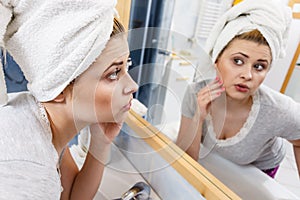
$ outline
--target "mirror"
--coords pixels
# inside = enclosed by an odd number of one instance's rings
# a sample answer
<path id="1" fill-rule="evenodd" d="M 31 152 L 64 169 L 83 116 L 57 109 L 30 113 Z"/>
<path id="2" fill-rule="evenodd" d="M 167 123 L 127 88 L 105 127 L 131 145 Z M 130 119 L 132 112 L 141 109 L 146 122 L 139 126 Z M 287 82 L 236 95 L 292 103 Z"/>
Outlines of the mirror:
<path id="1" fill-rule="evenodd" d="M 209 59 L 200 45 L 195 45 L 184 36 L 176 32 L 166 32 L 166 30 L 152 28 L 148 28 L 148 31 L 155 35 L 159 34 L 164 35 L 169 34 L 171 39 L 177 42 L 180 46 L 165 47 L 159 46 L 160 43 L 150 43 L 145 47 L 150 49 L 156 47 L 159 51 L 159 55 L 165 59 L 163 66 L 157 64 L 138 66 L 141 68 L 146 68 L 155 67 L 163 69 L 157 79 L 150 82 L 141 82 L 141 85 L 151 84 L 151 93 L 153 102 L 148 108 L 148 112 L 143 118 L 136 115 L 127 122 L 128 125 L 133 132 L 129 131 L 127 135 L 131 136 L 131 142 L 120 143 L 119 148 L 124 148 L 125 156 L 135 164 L 142 160 L 144 164 L 136 166 L 151 181 L 151 185 L 158 190 L 161 188 L 161 184 L 163 180 L 159 179 L 159 181 L 147 173 L 148 169 L 155 166 L 158 175 L 169 164 L 157 162 L 157 160 L 163 159 L 172 165 L 175 170 L 180 173 L 180 177 L 185 179 L 203 194 L 203 188 L 201 181 L 195 174 L 207 172 L 213 176 L 211 183 L 215 186 L 218 181 L 225 185 L 242 199 L 290 199 L 297 198 L 285 188 L 253 166 L 240 166 L 229 161 L 213 153 L 209 153 L 197 162 L 175 145 L 180 123 L 182 100 L 186 89 L 191 82 L 215 78 L 215 71 Z M 135 38 L 135 46 L 131 44 L 131 50 L 140 47 L 141 38 L 137 37 L 142 30 L 131 30 L 128 37 Z M 156 152 L 152 155 L 147 152 L 143 142 L 145 142 Z M 172 179 L 171 174 L 163 173 L 164 179 Z M 163 100 L 161 104 L 154 101 L 158 99 Z M 169 185 L 172 189 L 176 190 L 175 185 Z M 129 137 L 124 137 L 122 141 L 127 141 Z M 144 141 L 140 143 L 139 138 L 143 138 Z M 184 162 L 184 166 L 177 164 Z M 161 154 L 161 158 L 156 157 Z"/>
<path id="2" fill-rule="evenodd" d="M 300 50 L 300 43 L 299 43 L 295 53 L 288 71 L 281 89 L 280 91 L 285 94 L 291 97 L 295 100 L 299 102 L 300 102 L 299 82 L 300 78 L 300 56 L 299 58 Z"/>
<path id="3" fill-rule="evenodd" d="M 241 199 L 202 167 L 199 171 L 198 163 L 192 159 L 180 149 L 166 136 L 167 130 L 160 131 L 175 122 L 179 128 L 181 102 L 187 85 L 193 81 L 196 67 L 199 61 L 199 57 L 204 51 L 185 36 L 176 32 L 172 32 L 158 28 L 136 29 L 137 25 L 141 24 L 141 9 L 147 1 L 144 2 L 132 0 L 133 13 L 130 20 L 130 24 L 134 26 L 135 30 L 128 30 L 129 45 L 134 66 L 128 72 L 134 76 L 137 75 L 136 81 L 139 82 L 140 87 L 138 96 L 152 93 L 145 103 L 149 109 L 148 113 L 145 117 L 147 121 L 132 111 L 131 112 L 121 133 L 117 138 L 115 143 L 118 148 L 151 185 L 151 186 L 162 199 Z M 172 13 L 172 7 L 175 1 L 164 1 L 161 6 L 166 8 L 162 14 L 158 13 L 163 19 L 164 27 L 170 20 Z M 146 64 L 140 61 L 138 56 L 140 51 L 142 55 L 152 55 L 156 57 L 155 64 Z M 118 165 L 120 171 L 130 171 L 129 169 L 121 168 Z M 210 63 L 207 64 L 208 69 L 207 74 L 212 73 L 209 67 Z M 138 7 L 138 13 L 134 12 L 134 7 Z M 155 72 L 149 70 L 149 68 L 156 68 Z M 176 127 L 173 135 L 176 137 L 177 132 Z M 151 8 L 144 10 L 152 13 Z M 144 35 L 150 35 L 145 41 Z M 169 46 L 165 43 L 171 44 L 173 41 L 174 45 Z M 146 79 L 151 76 L 155 77 L 152 79 Z M 199 72 L 197 77 L 202 77 Z M 152 49 L 158 49 L 157 53 Z M 190 49 L 187 51 L 181 48 Z M 151 22 L 156 21 L 152 18 Z"/>
<path id="4" fill-rule="evenodd" d="M 213 8 L 224 8 L 227 1 L 222 1 L 223 5 L 218 7 L 217 3 L 212 1 L 191 1 L 189 5 L 184 1 L 176 1 L 172 18 L 172 27 L 171 32 L 169 27 L 157 28 L 146 28 L 144 30 L 135 30 L 136 33 L 129 33 L 130 49 L 135 52 L 131 53 L 132 57 L 138 49 L 144 57 L 133 58 L 134 67 L 129 72 L 134 75 L 137 74 L 137 81 L 140 87 L 136 98 L 140 100 L 148 109 L 147 113 L 143 118 L 155 128 L 149 138 L 160 135 L 166 139 L 165 144 L 174 145 L 174 143 L 169 143 L 176 141 L 180 123 L 182 101 L 185 91 L 189 84 L 195 80 L 199 81 L 205 79 L 215 78 L 215 73 L 212 64 L 206 60 L 207 55 L 203 54 L 202 44 L 204 44 L 208 31 L 201 26 L 201 20 L 209 16 L 200 15 L 199 11 L 205 9 L 205 2 Z M 273 180 L 268 177 L 259 170 L 253 167 L 241 167 L 233 164 L 215 155 L 209 155 L 198 162 L 193 161 L 189 156 L 180 151 L 176 156 L 185 158 L 185 162 L 189 163 L 188 171 L 194 172 L 194 169 L 200 173 L 205 169 L 209 171 L 222 182 L 241 197 L 247 199 L 269 199 L 288 198 L 292 199 L 288 192 Z M 202 66 L 206 68 L 197 72 L 198 66 Z M 175 159 L 172 156 L 167 154 L 166 159 Z M 167 17 L 162 14 L 161 19 L 165 17 L 169 20 L 171 16 Z M 277 191 L 282 191 L 275 194 L 270 189 Z M 188 14 L 181 10 L 189 10 Z M 142 130 L 134 130 L 138 134 Z M 193 176 L 187 179 L 193 181 Z M 140 37 L 141 34 L 148 37 Z M 170 5 L 168 11 L 172 10 Z M 155 19 L 149 21 L 154 23 Z M 233 1 L 230 1 L 230 7 Z M 213 21 L 215 18 L 209 18 Z M 252 177 L 256 177 L 254 181 Z"/>

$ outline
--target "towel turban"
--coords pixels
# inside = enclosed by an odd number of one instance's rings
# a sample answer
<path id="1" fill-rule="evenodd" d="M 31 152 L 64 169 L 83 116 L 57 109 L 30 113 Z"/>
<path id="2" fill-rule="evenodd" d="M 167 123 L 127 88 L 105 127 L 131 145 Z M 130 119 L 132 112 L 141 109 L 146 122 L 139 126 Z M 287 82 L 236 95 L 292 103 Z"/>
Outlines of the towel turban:
<path id="1" fill-rule="evenodd" d="M 66 86 L 74 79 L 84 72 L 101 53 L 109 39 L 113 26 L 113 19 L 115 11 L 116 0 L 0 0 L 0 45 L 10 53 L 23 72 L 28 82 L 28 90 L 35 96 L 38 101 L 43 102 L 52 100 L 63 91 Z M 7 102 L 7 97 L 3 71 L 4 70 L 0 69 L 0 104 L 5 105 Z"/>
<path id="2" fill-rule="evenodd" d="M 207 52 L 212 58 L 214 63 L 219 55 L 219 54 L 228 43 L 237 35 L 257 29 L 266 39 L 270 47 L 273 61 L 277 59 L 285 56 L 285 51 L 292 17 L 292 13 L 290 8 L 274 0 L 245 0 L 230 9 L 220 18 L 211 31 L 211 33 L 206 42 L 205 48 Z"/>

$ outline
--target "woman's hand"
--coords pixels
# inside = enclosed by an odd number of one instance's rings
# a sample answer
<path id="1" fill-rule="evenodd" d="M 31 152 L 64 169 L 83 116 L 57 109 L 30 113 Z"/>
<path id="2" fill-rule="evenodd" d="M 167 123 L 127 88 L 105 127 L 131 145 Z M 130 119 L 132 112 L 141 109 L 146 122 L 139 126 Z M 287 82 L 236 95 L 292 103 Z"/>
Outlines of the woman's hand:
<path id="1" fill-rule="evenodd" d="M 95 138 L 103 140 L 103 142 L 107 143 L 111 143 L 114 139 L 119 133 L 121 129 L 122 125 L 122 123 L 108 122 L 104 123 L 100 123 L 94 124 L 90 126 L 92 132 L 96 134 L 92 134 L 92 138 L 95 137 Z"/>
<path id="2" fill-rule="evenodd" d="M 119 133 L 121 129 L 122 125 L 122 123 L 116 123 L 111 122 L 107 123 L 101 123 L 91 124 L 90 127 L 91 138 L 90 142 L 89 151 L 96 159 L 102 163 L 106 163 L 109 153 L 111 144 L 114 139 Z"/>
<path id="3" fill-rule="evenodd" d="M 210 107 L 212 102 L 222 94 L 225 90 L 224 86 L 223 88 L 223 83 L 218 76 L 216 79 L 211 82 L 207 84 L 207 86 L 201 89 L 197 94 L 198 111 L 200 116 L 200 121 L 203 121 L 206 117 L 209 112 Z"/>
<path id="4" fill-rule="evenodd" d="M 122 124 L 116 123 L 97 123 L 89 125 L 91 135 L 90 139 L 89 152 L 88 152 L 84 163 L 82 167 L 79 172 L 74 170 L 72 171 L 68 168 L 70 165 L 64 167 L 64 186 L 69 189 L 63 192 L 65 199 L 93 199 L 99 187 L 102 178 L 105 165 L 108 163 L 110 156 L 111 144 L 115 137 L 119 134 Z M 73 160 L 69 154 L 70 159 L 73 163 L 73 167 L 75 164 Z M 70 177 L 65 177 L 69 175 Z"/>

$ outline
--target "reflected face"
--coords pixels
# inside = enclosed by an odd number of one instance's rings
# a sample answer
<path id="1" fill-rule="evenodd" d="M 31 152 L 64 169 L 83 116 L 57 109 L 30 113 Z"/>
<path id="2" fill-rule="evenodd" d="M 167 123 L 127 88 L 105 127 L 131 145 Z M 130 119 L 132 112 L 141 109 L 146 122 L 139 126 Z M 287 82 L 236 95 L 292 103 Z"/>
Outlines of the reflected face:
<path id="1" fill-rule="evenodd" d="M 261 45 L 257 43 L 250 41 L 238 39 L 234 39 L 229 45 L 223 52 L 216 62 L 216 66 L 218 70 L 218 76 L 223 80 L 223 84 L 227 95 L 232 98 L 241 100 L 243 99 L 247 99 L 252 96 L 264 80 L 270 68 L 271 60 L 271 52 L 269 47 L 265 45 Z"/>
<path id="2" fill-rule="evenodd" d="M 121 37 L 111 38 L 102 53 L 86 72 L 83 73 L 75 82 L 73 89 L 73 107 L 75 119 L 79 122 L 91 123 L 104 122 L 122 122 L 127 115 L 131 105 L 131 101 L 133 97 L 133 93 L 137 91 L 138 87 L 137 85 L 128 74 L 128 60 L 129 52 L 126 37 L 122 36 Z"/>

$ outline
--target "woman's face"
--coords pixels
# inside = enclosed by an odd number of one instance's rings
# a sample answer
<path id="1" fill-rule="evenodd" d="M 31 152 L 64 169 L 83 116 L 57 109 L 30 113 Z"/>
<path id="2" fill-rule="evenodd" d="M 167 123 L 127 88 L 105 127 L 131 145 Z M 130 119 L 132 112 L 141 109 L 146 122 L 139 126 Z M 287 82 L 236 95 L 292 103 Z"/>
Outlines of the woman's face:
<path id="1" fill-rule="evenodd" d="M 83 73 L 75 82 L 73 89 L 73 108 L 75 119 L 78 122 L 92 123 L 103 122 L 123 122 L 131 106 L 131 101 L 133 97 L 133 93 L 137 91 L 138 87 L 136 83 L 131 78 L 128 73 L 128 59 L 129 53 L 127 41 L 124 35 L 110 39 L 102 53 L 86 72 Z"/>
<path id="2" fill-rule="evenodd" d="M 218 76 L 222 79 L 225 90 L 228 97 L 239 100 L 248 99 L 258 88 L 262 82 L 263 82 L 270 67 L 271 61 L 271 52 L 269 47 L 265 45 L 260 45 L 257 43 L 250 41 L 238 39 L 234 39 L 230 44 L 223 52 L 221 56 L 217 60 L 216 64 Z"/>

